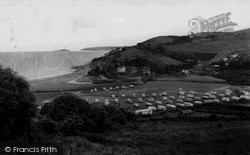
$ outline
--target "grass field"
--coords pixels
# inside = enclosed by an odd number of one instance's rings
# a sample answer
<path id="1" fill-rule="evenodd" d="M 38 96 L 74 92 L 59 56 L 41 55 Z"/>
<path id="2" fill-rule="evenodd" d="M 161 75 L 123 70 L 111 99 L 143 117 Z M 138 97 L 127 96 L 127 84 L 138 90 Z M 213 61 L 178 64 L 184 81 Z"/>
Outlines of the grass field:
<path id="1" fill-rule="evenodd" d="M 154 81 L 150 81 L 145 84 L 139 85 L 135 85 L 135 88 L 120 89 L 107 92 L 102 91 L 102 88 L 105 87 L 107 88 L 111 86 L 120 86 L 124 85 L 128 87 L 129 83 L 117 83 L 95 84 L 71 84 L 67 83 L 67 82 L 77 78 L 79 74 L 68 74 L 68 75 L 45 79 L 33 81 L 31 82 L 32 90 L 61 90 L 61 92 L 52 92 L 36 93 L 37 101 L 37 105 L 42 105 L 42 102 L 46 100 L 52 100 L 56 96 L 64 92 L 72 92 L 76 94 L 82 98 L 91 101 L 89 102 L 94 102 L 95 99 L 99 99 L 101 105 L 107 99 L 112 100 L 110 95 L 114 94 L 120 101 L 122 107 L 130 111 L 137 110 L 133 106 L 133 104 L 127 104 L 125 99 L 131 98 L 134 103 L 139 103 L 141 109 L 145 109 L 145 99 L 143 103 L 140 103 L 136 100 L 141 96 L 142 92 L 146 94 L 150 97 L 153 92 L 157 93 L 157 95 L 154 99 L 162 102 L 162 96 L 158 95 L 164 91 L 168 93 L 168 96 L 172 95 L 177 96 L 177 91 L 178 93 L 180 87 L 187 92 L 192 90 L 196 92 L 199 97 L 205 92 L 212 90 L 215 90 L 219 92 L 223 92 L 226 88 L 239 89 L 243 89 L 250 90 L 249 87 L 244 87 L 232 86 L 228 84 L 217 82 L 221 79 L 212 78 L 207 76 L 202 78 L 199 76 L 189 76 L 183 78 L 194 80 L 200 80 L 204 82 L 195 82 L 181 81 L 183 80 L 178 81 L 176 77 L 162 77 Z M 98 88 L 98 92 L 92 92 L 89 90 L 94 88 Z M 126 98 L 121 98 L 121 94 L 125 94 Z M 132 94 L 136 94 L 136 98 L 132 98 Z M 207 82 L 207 80 L 214 81 L 212 82 Z M 73 90 L 71 91 L 64 91 L 66 90 Z M 171 80 L 165 80 L 169 78 Z"/>
<path id="2" fill-rule="evenodd" d="M 127 97 L 125 98 L 131 98 L 133 101 L 133 103 L 139 103 L 140 107 L 139 109 L 143 109 L 146 108 L 145 105 L 146 100 L 142 103 L 140 103 L 136 100 L 141 96 L 142 93 L 148 94 L 150 98 L 153 92 L 157 93 L 157 96 L 153 99 L 160 101 L 162 101 L 162 96 L 158 95 L 163 92 L 163 91 L 168 93 L 168 97 L 170 95 L 177 96 L 177 94 L 179 90 L 179 88 L 181 88 L 185 91 L 187 91 L 191 90 L 195 91 L 199 94 L 201 94 L 207 91 L 217 88 L 228 86 L 229 85 L 221 84 L 206 84 L 187 82 L 168 82 L 156 81 L 152 81 L 143 85 L 139 85 L 132 89 L 122 90 L 112 92 L 94 93 L 90 93 L 82 95 L 81 97 L 86 98 L 90 96 L 95 96 L 95 98 L 98 98 L 98 96 L 104 96 L 110 99 L 111 99 L 111 95 L 114 94 L 119 97 L 119 98 L 121 102 L 121 106 L 128 110 L 134 111 L 137 108 L 134 108 L 132 104 L 128 104 L 124 101 L 127 99 L 120 98 L 121 94 L 125 94 Z M 132 94 L 136 94 L 137 97 L 135 98 L 132 97 Z M 105 101 L 103 100 L 99 99 L 101 100 L 99 101 Z"/>
<path id="3" fill-rule="evenodd" d="M 167 76 L 162 76 L 156 80 L 163 81 L 176 81 L 191 82 L 206 83 L 226 83 L 226 81 L 222 79 L 215 78 L 211 76 L 207 76 L 193 75 L 186 76 L 180 77 L 169 76 L 165 75 Z"/>
<path id="4" fill-rule="evenodd" d="M 84 138 L 80 137 L 70 137 L 71 151 L 77 154 L 154 154 L 229 154 L 235 155 L 238 154 L 249 154 L 250 150 L 250 121 L 208 121 L 200 122 L 180 121 L 178 122 L 166 120 L 158 120 L 156 121 L 152 121 L 142 122 L 136 125 L 127 124 L 125 128 L 118 132 L 114 132 L 99 134 L 85 134 Z M 70 147 L 67 144 L 65 148 Z"/>
<path id="5" fill-rule="evenodd" d="M 210 105 L 197 109 L 193 109 L 194 113 L 190 115 L 180 114 L 177 112 L 169 110 L 165 111 L 157 111 L 153 116 L 137 116 L 137 122 L 133 123 L 129 122 L 118 131 L 113 131 L 102 133 L 84 133 L 82 137 L 65 137 L 58 141 L 62 141 L 64 150 L 77 154 L 174 154 L 250 154 L 250 121 L 240 116 L 241 111 L 228 110 L 227 106 L 219 105 L 217 109 Z M 249 87 L 232 86 L 224 83 L 204 83 L 169 80 L 157 80 L 155 81 L 150 81 L 145 84 L 140 85 L 136 85 L 132 88 L 120 89 L 107 92 L 99 90 L 103 87 L 129 85 L 129 83 L 122 83 L 94 85 L 82 85 L 72 84 L 69 88 L 79 88 L 79 90 L 69 91 L 79 96 L 92 102 L 97 98 L 102 102 L 106 99 L 111 99 L 111 95 L 114 93 L 121 102 L 121 106 L 127 110 L 134 111 L 133 104 L 128 104 L 124 101 L 129 98 L 140 104 L 140 110 L 145 108 L 145 101 L 141 104 L 137 100 L 143 92 L 150 97 L 154 91 L 157 95 L 154 100 L 162 101 L 162 96 L 158 95 L 164 91 L 168 93 L 168 96 L 172 95 L 177 96 L 180 87 L 186 92 L 192 90 L 196 92 L 199 97 L 203 93 L 211 90 L 215 90 L 219 92 L 224 92 L 226 88 L 237 89 L 241 89 L 250 90 Z M 68 88 L 69 85 L 65 84 L 68 80 L 76 79 L 77 75 L 67 75 L 66 80 L 58 78 L 57 81 L 51 79 L 38 82 L 43 87 L 44 82 L 50 89 L 54 86 Z M 36 93 L 38 105 L 42 105 L 42 102 L 49 99 L 52 100 L 55 96 L 60 95 L 60 92 L 49 92 L 45 93 Z M 89 89 L 98 88 L 98 92 L 91 92 Z M 126 98 L 121 98 L 121 94 L 125 94 Z M 136 98 L 132 98 L 132 94 L 136 94 Z M 104 104 L 102 103 L 96 103 L 100 106 Z M 244 111 L 249 116 L 249 111 Z M 190 77 L 195 79 L 196 77 Z"/>
<path id="6" fill-rule="evenodd" d="M 116 95 L 119 100 L 120 100 L 121 104 L 121 106 L 128 110 L 135 110 L 135 109 L 132 104 L 128 104 L 124 101 L 128 98 L 131 98 L 133 101 L 133 103 L 137 102 L 138 103 L 137 99 L 141 96 L 142 92 L 149 95 L 149 98 L 153 92 L 158 93 L 154 100 L 162 101 L 162 96 L 158 96 L 163 91 L 168 93 L 168 96 L 171 95 L 177 96 L 180 87 L 181 88 L 185 91 L 189 91 L 191 90 L 195 91 L 199 95 L 207 91 L 215 89 L 219 89 L 226 88 L 230 86 L 230 85 L 225 84 L 211 83 L 203 83 L 183 82 L 179 82 L 157 81 L 150 81 L 145 84 L 141 85 L 137 85 L 133 88 L 122 89 L 106 92 L 102 91 L 94 92 L 90 92 L 90 88 L 84 87 L 86 88 L 82 91 L 75 91 L 73 92 L 82 98 L 87 99 L 91 102 L 94 102 L 95 98 L 100 100 L 100 102 L 104 102 L 105 99 L 111 99 L 112 94 Z M 37 94 L 39 101 L 43 101 L 49 99 L 53 99 L 53 95 L 52 95 L 48 98 L 44 98 L 47 96 L 42 93 L 41 94 Z M 140 108 L 145 108 L 145 102 L 141 103 L 138 104 L 140 104 Z M 125 94 L 126 98 L 121 98 L 121 94 Z M 136 94 L 136 98 L 132 97 L 132 94 Z M 58 93 L 50 93 L 56 95 L 58 95 Z M 103 87 L 97 86 L 101 89 Z"/>

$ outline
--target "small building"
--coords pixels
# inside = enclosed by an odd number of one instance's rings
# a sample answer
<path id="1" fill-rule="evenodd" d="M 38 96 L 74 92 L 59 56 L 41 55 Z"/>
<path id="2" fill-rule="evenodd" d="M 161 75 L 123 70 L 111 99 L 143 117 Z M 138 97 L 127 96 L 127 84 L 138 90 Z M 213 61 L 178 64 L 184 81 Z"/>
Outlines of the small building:
<path id="1" fill-rule="evenodd" d="M 117 68 L 117 72 L 122 73 L 126 72 L 126 67 L 124 66 L 120 66 L 118 67 Z"/>

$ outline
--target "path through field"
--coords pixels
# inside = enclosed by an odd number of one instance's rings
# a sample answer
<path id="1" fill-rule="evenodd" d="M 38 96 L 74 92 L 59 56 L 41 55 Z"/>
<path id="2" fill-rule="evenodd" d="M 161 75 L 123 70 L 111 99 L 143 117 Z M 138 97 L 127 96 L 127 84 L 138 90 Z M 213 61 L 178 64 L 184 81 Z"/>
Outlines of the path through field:
<path id="1" fill-rule="evenodd" d="M 88 81 L 82 82 L 77 82 L 77 80 L 82 78 L 82 76 L 78 75 L 78 77 L 72 80 L 67 82 L 67 83 L 72 84 L 91 84 L 93 83 Z"/>

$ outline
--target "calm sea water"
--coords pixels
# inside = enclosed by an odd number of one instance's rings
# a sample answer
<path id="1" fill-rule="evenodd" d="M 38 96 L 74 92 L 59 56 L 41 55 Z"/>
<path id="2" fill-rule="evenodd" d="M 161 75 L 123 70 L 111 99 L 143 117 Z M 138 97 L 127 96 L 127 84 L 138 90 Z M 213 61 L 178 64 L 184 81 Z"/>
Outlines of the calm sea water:
<path id="1" fill-rule="evenodd" d="M 71 72 L 71 67 L 77 65 L 83 65 L 87 63 L 93 59 L 94 58 L 102 56 L 106 53 L 110 51 L 108 50 L 86 50 L 82 51 L 76 51 L 70 52 L 66 51 L 54 52 L 0 52 L 0 64 L 5 67 L 9 67 L 11 68 L 19 74 L 30 80 L 33 79 L 48 77 L 66 74 Z"/>

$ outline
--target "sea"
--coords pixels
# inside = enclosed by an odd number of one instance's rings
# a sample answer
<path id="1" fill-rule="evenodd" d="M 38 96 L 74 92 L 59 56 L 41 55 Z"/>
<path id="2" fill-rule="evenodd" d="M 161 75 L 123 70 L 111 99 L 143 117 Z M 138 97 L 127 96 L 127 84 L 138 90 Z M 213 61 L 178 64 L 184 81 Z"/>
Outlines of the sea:
<path id="1" fill-rule="evenodd" d="M 103 56 L 104 54 L 109 52 L 111 50 L 104 50 L 100 49 L 98 50 L 92 50 L 70 51 L 57 51 L 49 52 L 45 51 L 23 52 L 0 52 L 0 64 L 4 67 L 9 67 L 11 68 L 20 75 L 24 77 L 28 80 L 30 80 L 50 77 L 67 74 L 72 72 L 71 66 L 80 66 L 89 63 L 92 59 Z"/>

